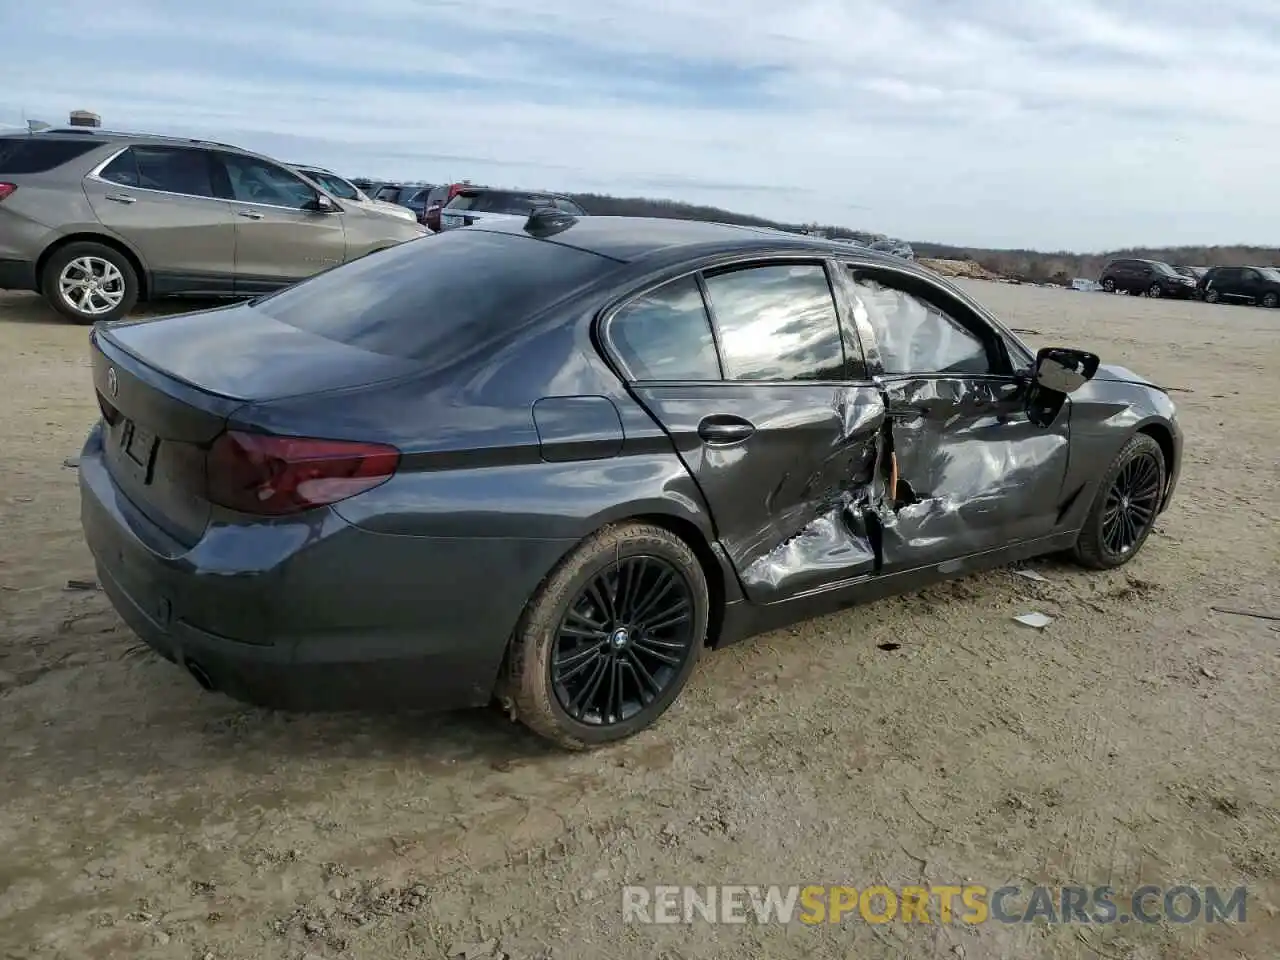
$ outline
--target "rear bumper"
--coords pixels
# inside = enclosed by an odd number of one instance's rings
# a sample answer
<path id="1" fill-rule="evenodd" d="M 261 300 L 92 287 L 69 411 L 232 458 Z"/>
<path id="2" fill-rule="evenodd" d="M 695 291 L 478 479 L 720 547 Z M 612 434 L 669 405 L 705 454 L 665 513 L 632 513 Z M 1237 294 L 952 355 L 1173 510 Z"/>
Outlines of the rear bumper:
<path id="1" fill-rule="evenodd" d="M 245 526 L 213 523 L 191 550 L 165 550 L 146 519 L 115 485 L 102 458 L 101 433 L 96 427 L 85 446 L 80 463 L 82 527 L 105 594 L 131 629 L 159 654 L 207 680 L 211 688 L 248 703 L 291 710 L 341 710 L 448 709 L 484 705 L 491 697 L 510 634 L 531 591 L 568 546 L 561 541 L 514 542 L 501 539 L 443 539 L 375 534 L 352 526 L 332 512 L 313 511 L 305 520 Z M 210 619 L 231 608 L 241 612 L 211 628 Z M 504 582 L 516 562 L 529 571 Z"/>
<path id="2" fill-rule="evenodd" d="M 35 262 L 17 259 L 0 259 L 0 289 L 13 290 L 38 290 L 37 272 Z"/>

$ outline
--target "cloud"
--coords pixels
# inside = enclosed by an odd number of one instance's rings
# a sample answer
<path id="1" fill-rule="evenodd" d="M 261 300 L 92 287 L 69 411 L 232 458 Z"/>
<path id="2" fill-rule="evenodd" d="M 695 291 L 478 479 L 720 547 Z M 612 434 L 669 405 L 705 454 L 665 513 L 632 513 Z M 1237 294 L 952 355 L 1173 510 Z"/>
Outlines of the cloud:
<path id="1" fill-rule="evenodd" d="M 660 0 L 361 0 L 231 0 L 182 8 L 164 0 L 117 0 L 106 15 L 97 0 L 49 0 L 0 12 L 0 31 L 10 43 L 0 66 L 0 123 L 20 124 L 24 114 L 55 121 L 81 106 L 102 114 L 108 126 L 208 137 L 361 175 L 437 180 L 466 178 L 524 186 L 670 196 L 793 221 L 813 220 L 961 244 L 1096 249 L 1132 243 L 1278 242 L 1271 212 L 1280 204 L 1280 178 L 1269 171 L 1280 137 L 1272 105 L 1280 100 L 1280 7 L 1271 0 L 1225 0 L 1216 6 L 1185 0 L 902 0 L 893 6 L 872 0 L 723 0 L 707 5 Z"/>

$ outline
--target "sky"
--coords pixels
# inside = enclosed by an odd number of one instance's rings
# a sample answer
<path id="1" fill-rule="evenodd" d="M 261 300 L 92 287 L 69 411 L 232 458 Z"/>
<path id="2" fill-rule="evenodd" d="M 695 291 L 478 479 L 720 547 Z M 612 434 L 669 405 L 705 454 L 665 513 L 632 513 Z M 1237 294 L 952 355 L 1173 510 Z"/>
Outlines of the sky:
<path id="1" fill-rule="evenodd" d="M 60 123 L 77 107 L 100 113 L 106 127 L 205 137 L 356 176 L 448 181 L 671 198 L 789 221 L 830 223 L 912 239 L 978 246 L 1098 251 L 1128 245 L 1280 243 L 1280 111 L 1280 2 L 1270 0 L 789 0 L 235 0 L 190 5 L 167 0 L 44 0 L 39 4 L 0 3 L 0 124 L 20 125 L 27 117 Z"/>

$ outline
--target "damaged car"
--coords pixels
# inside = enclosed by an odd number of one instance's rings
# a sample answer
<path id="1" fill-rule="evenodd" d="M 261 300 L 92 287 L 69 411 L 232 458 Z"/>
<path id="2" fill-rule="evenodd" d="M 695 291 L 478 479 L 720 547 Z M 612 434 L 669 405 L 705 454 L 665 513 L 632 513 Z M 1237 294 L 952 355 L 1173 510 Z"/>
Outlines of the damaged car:
<path id="1" fill-rule="evenodd" d="M 1119 567 L 1137 555 L 1175 490 L 1183 440 L 1168 393 L 1136 374 L 1069 345 L 1033 350 L 959 287 L 903 259 L 821 239 L 705 222 L 575 216 L 545 207 L 524 220 L 487 223 L 373 254 L 246 304 L 176 316 L 98 324 L 91 335 L 92 380 L 102 415 L 80 457 L 82 524 L 104 591 L 133 630 L 207 689 L 283 709 L 473 707 L 496 701 L 535 731 L 570 749 L 617 741 L 653 724 L 676 700 L 704 650 L 857 603 L 1045 553 L 1067 552 L 1092 569 Z"/>

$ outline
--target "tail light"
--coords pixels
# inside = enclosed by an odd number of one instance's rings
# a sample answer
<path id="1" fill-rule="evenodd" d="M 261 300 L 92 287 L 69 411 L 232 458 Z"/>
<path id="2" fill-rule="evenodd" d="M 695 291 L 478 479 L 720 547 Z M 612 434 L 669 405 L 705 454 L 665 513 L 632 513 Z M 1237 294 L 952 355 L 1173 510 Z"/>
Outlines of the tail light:
<path id="1" fill-rule="evenodd" d="M 268 516 L 288 515 L 340 501 L 379 486 L 393 476 L 399 464 L 400 452 L 394 447 L 382 444 L 280 436 L 231 431 L 222 434 L 214 443 L 205 462 L 209 501 L 240 512 Z"/>
<path id="2" fill-rule="evenodd" d="M 16 184 L 8 182 L 0 182 L 0 202 L 6 199 L 10 196 L 18 189 Z"/>

